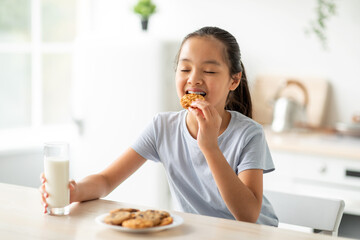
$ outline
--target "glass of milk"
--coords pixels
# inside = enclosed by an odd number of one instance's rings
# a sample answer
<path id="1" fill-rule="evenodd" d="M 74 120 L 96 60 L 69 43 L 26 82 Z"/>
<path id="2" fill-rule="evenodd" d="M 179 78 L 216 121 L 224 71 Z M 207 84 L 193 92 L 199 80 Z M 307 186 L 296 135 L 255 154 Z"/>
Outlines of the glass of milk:
<path id="1" fill-rule="evenodd" d="M 55 215 L 65 215 L 69 214 L 70 210 L 69 203 L 70 198 L 69 187 L 69 144 L 64 142 L 49 142 L 44 144 L 44 171 L 46 179 L 45 186 L 49 196 L 47 199 L 48 206 L 48 213 Z"/>

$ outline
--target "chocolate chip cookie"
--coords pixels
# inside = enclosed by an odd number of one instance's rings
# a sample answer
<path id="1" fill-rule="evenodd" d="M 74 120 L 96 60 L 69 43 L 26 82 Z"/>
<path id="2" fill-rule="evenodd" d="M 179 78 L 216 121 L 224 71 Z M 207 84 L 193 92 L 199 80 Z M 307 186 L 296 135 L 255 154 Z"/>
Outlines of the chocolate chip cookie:
<path id="1" fill-rule="evenodd" d="M 124 211 L 116 211 L 118 212 L 111 213 L 107 216 L 104 218 L 104 222 L 108 224 L 115 225 L 121 225 L 123 221 L 127 220 L 131 218 L 132 218 L 132 213 Z"/>
<path id="2" fill-rule="evenodd" d="M 138 218 L 136 219 L 130 219 L 123 222 L 122 225 L 124 227 L 135 229 L 147 228 L 152 227 L 154 226 L 154 222 L 150 220 Z"/>
<path id="3" fill-rule="evenodd" d="M 186 94 L 181 98 L 180 102 L 183 108 L 188 109 L 193 101 L 197 100 L 197 99 L 201 100 L 205 100 L 205 99 L 202 95 L 198 94 L 190 93 L 192 94 Z"/>

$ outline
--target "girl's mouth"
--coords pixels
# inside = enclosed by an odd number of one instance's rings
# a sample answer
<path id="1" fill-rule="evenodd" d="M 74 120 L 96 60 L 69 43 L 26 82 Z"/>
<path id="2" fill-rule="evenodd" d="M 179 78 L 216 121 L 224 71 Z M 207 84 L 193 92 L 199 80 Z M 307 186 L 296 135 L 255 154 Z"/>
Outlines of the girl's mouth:
<path id="1" fill-rule="evenodd" d="M 186 94 L 193 94 L 202 95 L 204 98 L 206 95 L 206 93 L 204 92 L 199 92 L 195 91 L 197 92 L 193 91 L 186 91 Z"/>

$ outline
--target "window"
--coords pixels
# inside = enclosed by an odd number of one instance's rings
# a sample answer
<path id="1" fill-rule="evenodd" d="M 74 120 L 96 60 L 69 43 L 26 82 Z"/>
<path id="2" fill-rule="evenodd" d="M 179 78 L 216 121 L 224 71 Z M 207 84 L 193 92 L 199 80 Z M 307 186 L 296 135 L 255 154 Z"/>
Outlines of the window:
<path id="1" fill-rule="evenodd" d="M 0 0 L 0 131 L 17 128 L 28 128 L 71 123 L 71 114 L 70 101 L 73 43 L 76 33 L 76 0 Z"/>

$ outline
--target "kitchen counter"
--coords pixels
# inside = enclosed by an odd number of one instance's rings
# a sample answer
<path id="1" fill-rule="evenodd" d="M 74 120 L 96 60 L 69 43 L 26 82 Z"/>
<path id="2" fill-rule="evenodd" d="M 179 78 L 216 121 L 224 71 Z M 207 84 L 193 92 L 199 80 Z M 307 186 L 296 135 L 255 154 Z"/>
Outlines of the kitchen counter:
<path id="1" fill-rule="evenodd" d="M 353 137 L 340 135 L 336 134 L 319 131 L 298 131 L 279 133 L 272 132 L 269 126 L 264 126 L 267 141 L 270 149 L 277 151 L 287 151 L 297 153 L 311 154 L 330 157 L 352 159 L 360 161 L 360 138 Z"/>
<path id="2" fill-rule="evenodd" d="M 159 232 L 136 234 L 138 233 L 126 233 L 107 228 L 94 222 L 96 217 L 116 208 L 127 207 L 139 207 L 128 204 L 105 200 L 97 200 L 80 203 L 71 204 L 70 216 L 58 216 L 44 215 L 42 212 L 43 209 L 40 203 L 40 195 L 38 189 L 0 183 L 0 238 L 5 239 L 111 239 L 210 239 L 241 239 L 254 240 L 267 239 L 286 240 L 291 239 L 314 240 L 321 239 L 325 240 L 344 239 L 339 237 L 294 231 L 267 226 L 224 219 L 178 212 L 170 212 L 184 218 L 184 223 L 178 227 Z"/>

